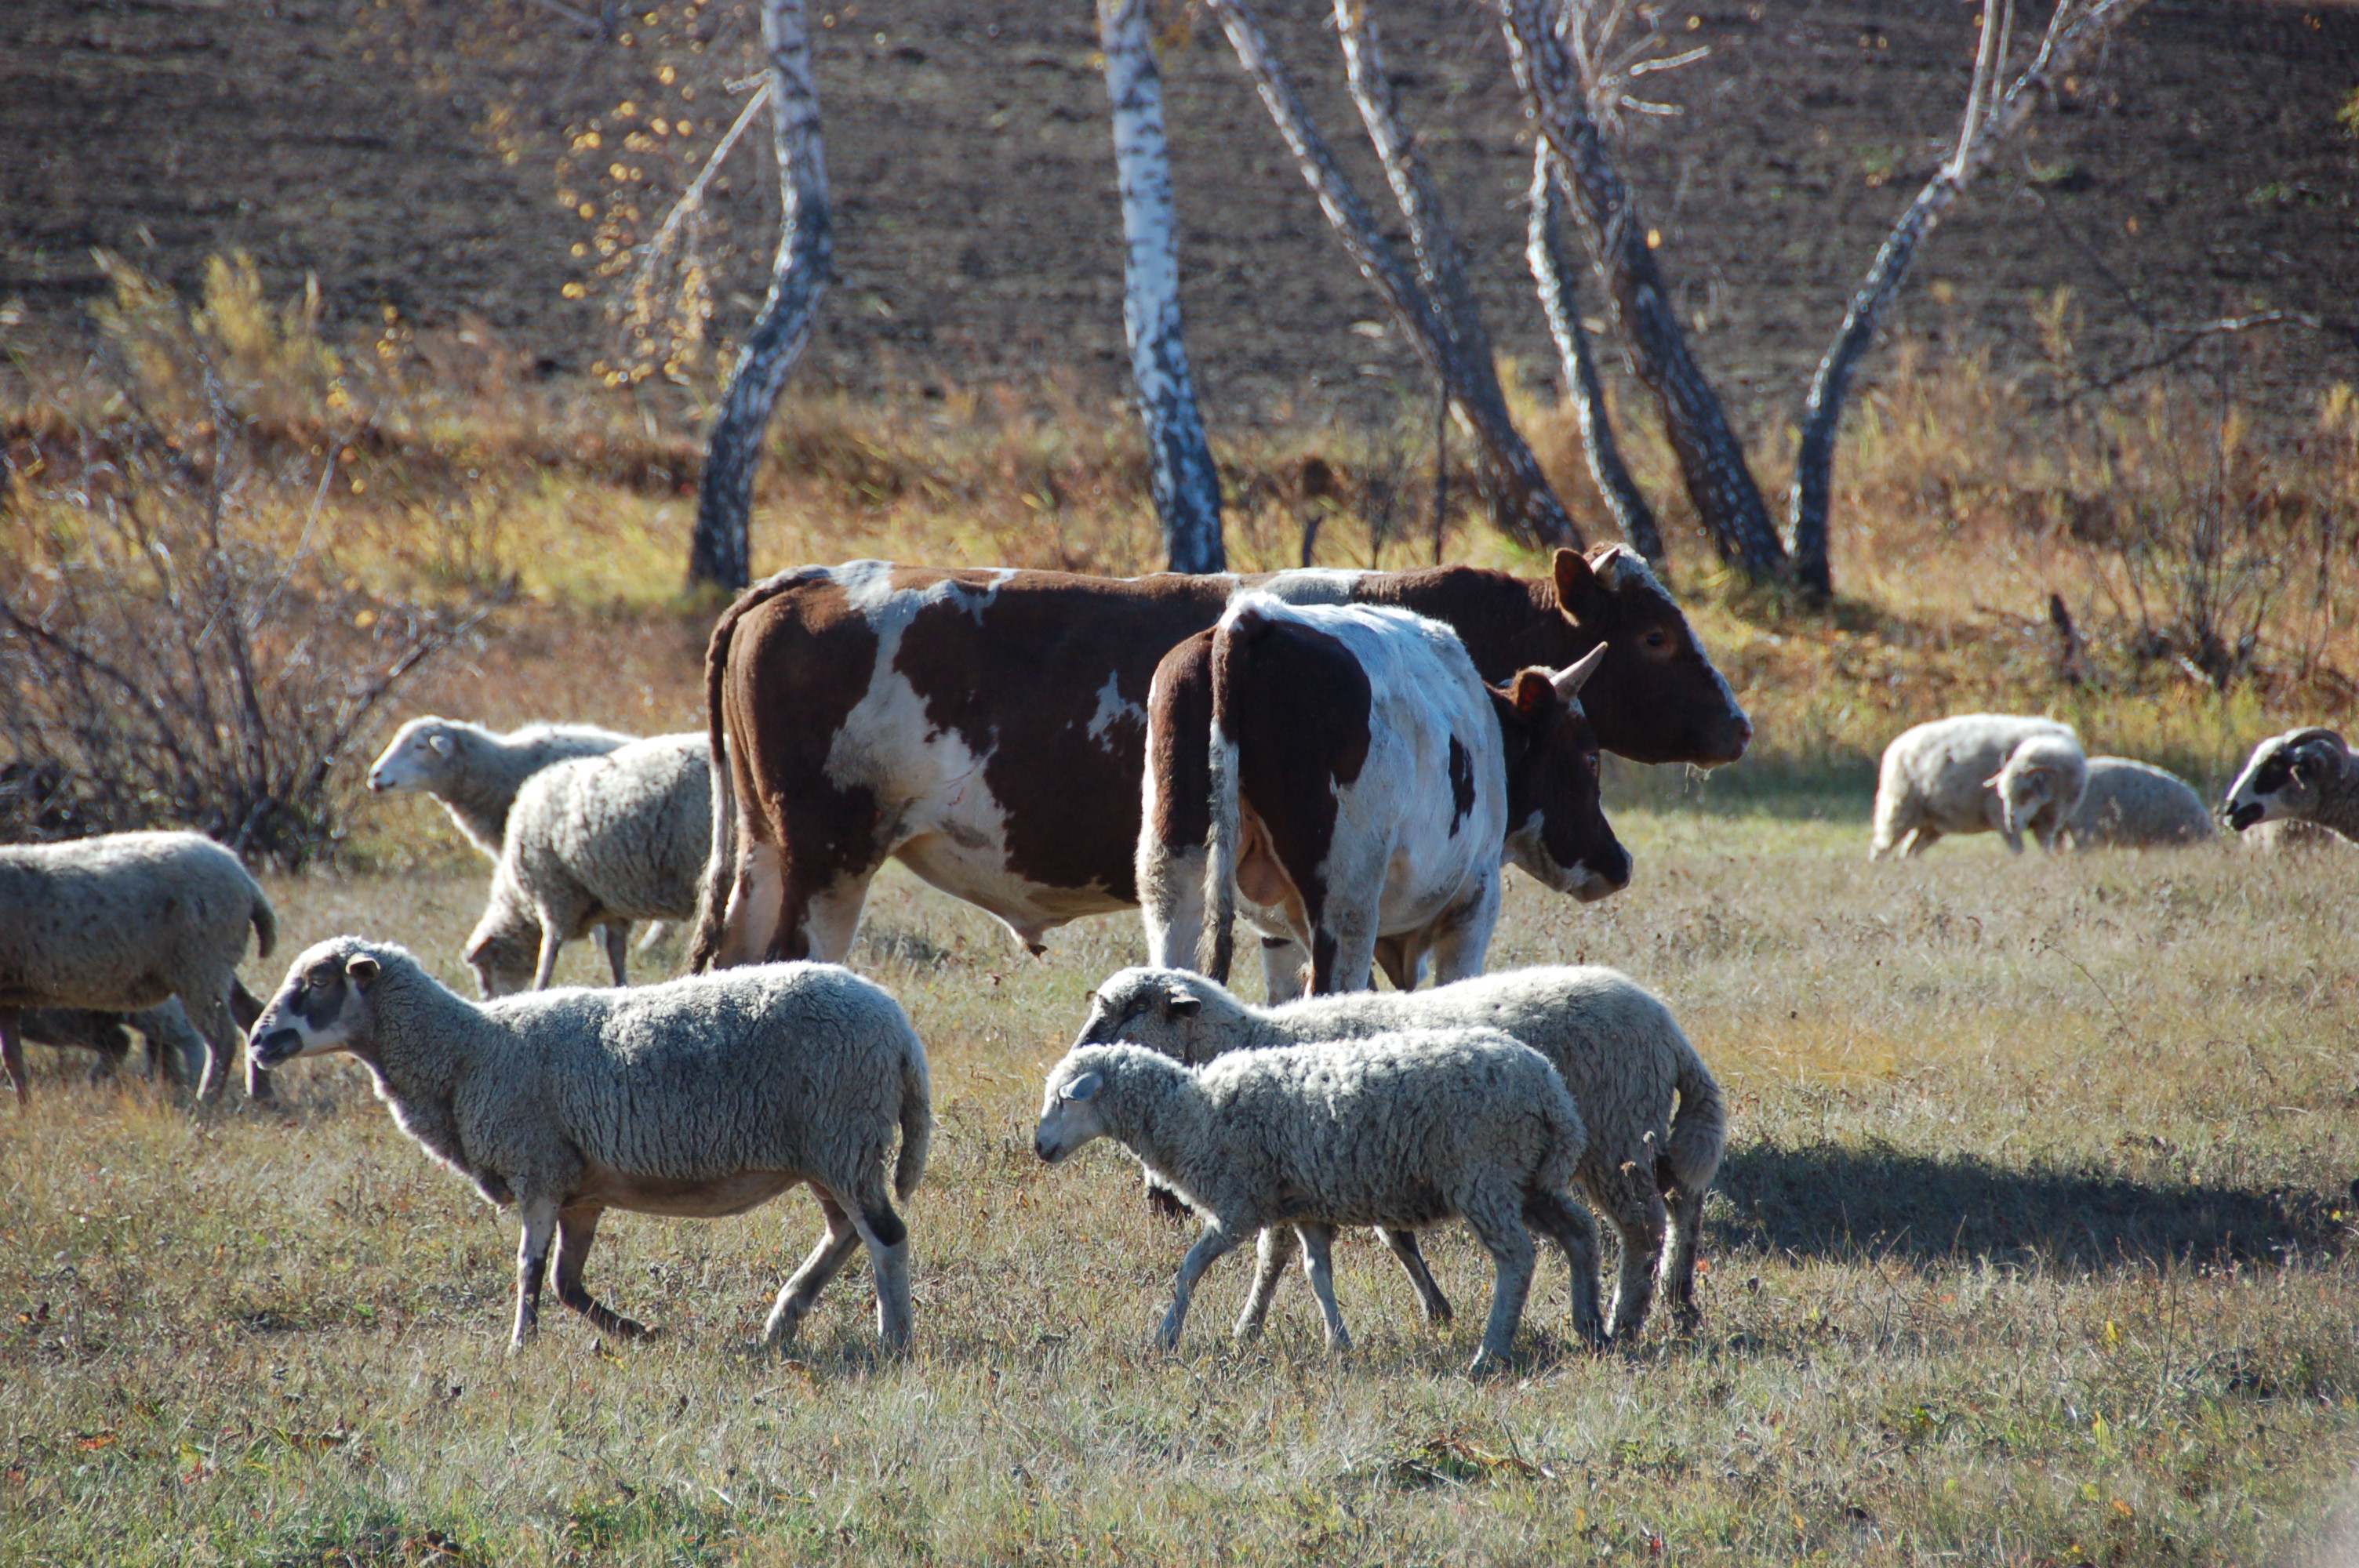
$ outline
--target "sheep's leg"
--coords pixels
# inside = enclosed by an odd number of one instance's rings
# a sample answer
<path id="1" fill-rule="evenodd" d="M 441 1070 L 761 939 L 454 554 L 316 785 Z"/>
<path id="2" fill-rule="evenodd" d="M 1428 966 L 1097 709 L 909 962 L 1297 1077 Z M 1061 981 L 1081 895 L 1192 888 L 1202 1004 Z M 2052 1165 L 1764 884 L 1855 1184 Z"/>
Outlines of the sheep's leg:
<path id="1" fill-rule="evenodd" d="M 607 956 L 614 985 L 618 988 L 627 985 L 626 969 L 627 939 L 631 923 L 627 921 L 610 921 L 602 927 L 603 944 Z"/>
<path id="2" fill-rule="evenodd" d="M 1903 849 L 1904 858 L 1911 859 L 1919 857 L 1942 837 L 1940 831 L 1928 826 L 1921 825 L 1911 830 Z"/>
<path id="3" fill-rule="evenodd" d="M 198 1091 L 201 1100 L 216 1100 L 224 1090 L 229 1065 L 243 1041 L 232 1013 L 225 989 L 197 1000 L 193 988 L 178 993 L 184 1011 L 206 1044 L 206 1059 Z M 247 1093 L 251 1098 L 266 1100 L 273 1096 L 267 1075 L 254 1064 L 249 1054 L 245 1067 Z"/>
<path id="4" fill-rule="evenodd" d="M 1481 1376 L 1506 1369 L 1511 1357 L 1514 1339 L 1529 1291 L 1536 1253 L 1528 1232 L 1516 1217 L 1516 1205 L 1503 1203 L 1468 1205 L 1463 1215 L 1495 1262 L 1495 1295 L 1482 1344 L 1469 1368 L 1470 1375 Z"/>
<path id="5" fill-rule="evenodd" d="M 534 978 L 531 989 L 539 990 L 548 989 L 565 938 L 559 925 L 544 914 L 541 923 L 541 935 Z"/>
<path id="6" fill-rule="evenodd" d="M 525 1200 L 520 1206 L 523 1224 L 516 1265 L 516 1306 L 511 1349 L 522 1349 L 537 1329 L 539 1304 L 549 1252 L 559 1224 L 559 1206 L 555 1200 L 538 1197 Z"/>
<path id="7" fill-rule="evenodd" d="M 1525 1221 L 1548 1235 L 1565 1254 L 1570 1270 L 1571 1320 L 1575 1335 L 1592 1346 L 1608 1342 L 1601 1310 L 1596 1228 L 1587 1208 L 1562 1195 L 1540 1191 L 1527 1194 L 1524 1211 Z"/>
<path id="8" fill-rule="evenodd" d="M 1694 1282 L 1697 1253 L 1704 1194 L 1682 1191 L 1669 1203 L 1669 1234 L 1658 1277 L 1659 1287 L 1666 1297 L 1680 1332 L 1691 1335 L 1701 1329 L 1702 1317 L 1695 1302 Z"/>
<path id="9" fill-rule="evenodd" d="M 1176 1279 L 1173 1296 L 1158 1334 L 1158 1343 L 1165 1351 L 1176 1350 L 1196 1283 L 1207 1268 L 1236 1245 L 1235 1237 L 1215 1222 L 1208 1225 L 1184 1259 Z"/>
<path id="10" fill-rule="evenodd" d="M 0 1067 L 13 1091 L 20 1110 L 28 1104 L 27 1070 L 24 1062 L 20 1033 L 20 1015 L 17 1008 L 0 1009 Z"/>
<path id="11" fill-rule="evenodd" d="M 1333 1227 L 1317 1224 L 1303 1224 L 1293 1227 L 1303 1248 L 1305 1270 L 1324 1320 L 1327 1345 L 1330 1351 L 1341 1352 L 1350 1349 L 1350 1339 L 1333 1293 L 1331 1254 Z"/>
<path id="12" fill-rule="evenodd" d="M 1246 1300 L 1234 1326 L 1234 1336 L 1241 1341 L 1259 1335 L 1297 1242 L 1292 1227 L 1278 1226 L 1262 1228 L 1256 1238 L 1256 1270 Z"/>
<path id="13" fill-rule="evenodd" d="M 1416 1231 L 1408 1229 L 1381 1228 L 1378 1233 L 1408 1276 L 1419 1298 L 1420 1310 L 1428 1325 L 1447 1325 L 1454 1315 L 1450 1303 L 1432 1276 L 1421 1252 Z"/>
<path id="14" fill-rule="evenodd" d="M 801 1319 L 806 1315 L 819 1293 L 839 1273 L 863 1238 L 843 1206 L 824 1190 L 813 1187 L 827 1224 L 827 1232 L 780 1291 L 766 1325 L 763 1344 L 774 1348 L 790 1342 Z"/>
<path id="15" fill-rule="evenodd" d="M 868 1250 L 875 1280 L 879 1337 L 888 1350 L 898 1351 L 908 1348 L 913 1322 L 908 1267 L 908 1230 L 880 1189 L 872 1198 L 853 1210 L 853 1220 Z"/>
<path id="16" fill-rule="evenodd" d="M 583 1315 L 597 1333 L 608 1336 L 630 1339 L 643 1337 L 648 1333 L 644 1325 L 615 1313 L 596 1300 L 583 1285 L 583 1270 L 603 1211 L 595 1206 L 560 1211 L 556 1242 L 554 1276 L 558 1298 L 563 1304 Z"/>

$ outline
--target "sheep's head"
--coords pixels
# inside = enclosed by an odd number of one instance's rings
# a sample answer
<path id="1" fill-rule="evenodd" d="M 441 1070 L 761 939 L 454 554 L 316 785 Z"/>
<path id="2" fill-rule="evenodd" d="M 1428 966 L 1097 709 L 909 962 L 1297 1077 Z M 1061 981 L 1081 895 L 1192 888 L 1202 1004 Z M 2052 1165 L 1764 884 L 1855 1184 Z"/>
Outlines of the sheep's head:
<path id="1" fill-rule="evenodd" d="M 503 875 L 495 876 L 492 894 L 484 913 L 464 947 L 464 958 L 474 974 L 484 1000 L 491 1000 L 527 990 L 537 971 L 541 932 L 536 914 Z"/>
<path id="2" fill-rule="evenodd" d="M 347 936 L 317 945 L 296 958 L 281 986 L 249 1032 L 249 1051 L 256 1066 L 271 1069 L 297 1056 L 352 1049 L 369 1034 L 373 1020 L 372 990 L 379 980 L 387 957 L 403 951 Z"/>
<path id="3" fill-rule="evenodd" d="M 1121 1042 L 1137 1044 L 1188 1065 L 1200 1065 L 1238 1044 L 1231 1025 L 1244 1015 L 1242 1007 L 1226 989 L 1204 976 L 1179 969 L 1136 968 L 1122 970 L 1103 982 L 1091 997 L 1090 1011 L 1074 1047 Z"/>
<path id="4" fill-rule="evenodd" d="M 1058 1163 L 1089 1142 L 1110 1132 L 1104 1113 L 1107 1085 L 1119 1070 L 1119 1058 L 1134 1050 L 1127 1047 L 1083 1046 L 1075 1048 L 1050 1071 L 1035 1140 L 1036 1153 L 1045 1163 Z"/>
<path id="5" fill-rule="evenodd" d="M 429 716 L 407 721 L 372 765 L 366 779 L 372 792 L 429 789 L 445 777 L 458 746 L 451 721 Z"/>
<path id="6" fill-rule="evenodd" d="M 2223 807 L 2231 827 L 2240 832 L 2267 820 L 2310 819 L 2320 803 L 2321 783 L 2343 773 L 2351 765 L 2351 753 L 2342 736 L 2330 729 L 2310 728 L 2274 737 L 2258 746 L 2232 787 Z"/>
<path id="7" fill-rule="evenodd" d="M 2087 785 L 2087 761 L 2077 741 L 2067 733 L 2035 734 L 2016 745 L 1999 773 L 1984 781 L 1985 785 L 1997 791 L 2007 832 L 2017 833 L 2044 819 L 2060 826 L 2079 804 Z"/>

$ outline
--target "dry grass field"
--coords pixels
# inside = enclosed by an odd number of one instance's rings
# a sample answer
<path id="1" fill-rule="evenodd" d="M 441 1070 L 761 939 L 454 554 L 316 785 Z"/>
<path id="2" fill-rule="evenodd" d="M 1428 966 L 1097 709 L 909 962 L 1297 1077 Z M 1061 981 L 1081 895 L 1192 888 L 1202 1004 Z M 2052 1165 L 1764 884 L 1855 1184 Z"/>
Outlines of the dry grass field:
<path id="1" fill-rule="evenodd" d="M 931 1052 L 940 1126 L 930 1173 L 911 1205 L 919 1335 L 906 1363 L 878 1360 L 861 1269 L 833 1288 L 788 1360 L 742 1353 L 817 1217 L 800 1195 L 729 1222 L 614 1217 L 592 1261 L 592 1283 L 663 1332 L 645 1346 L 608 1349 L 567 1313 L 525 1354 L 505 1347 L 515 1228 L 407 1142 L 349 1063 L 287 1068 L 284 1111 L 187 1110 L 141 1083 L 86 1084 L 83 1060 L 37 1051 L 32 1110 L 0 1119 L 0 1560 L 15 1563 L 455 1563 L 1082 1561 L 2348 1563 L 2359 1431 L 2350 1182 L 2359 1171 L 2359 950 L 2343 856 L 2266 859 L 2231 849 L 2016 860 L 1987 840 L 1946 844 L 1919 864 L 1869 868 L 1857 796 L 1801 812 L 1671 805 L 1621 812 L 1642 876 L 1625 896 L 1583 909 L 1517 881 L 1495 963 L 1582 959 L 1624 967 L 1669 998 L 1732 1094 L 1733 1140 L 1708 1218 L 1703 1333 L 1684 1340 L 1658 1320 L 1637 1344 L 1597 1357 L 1570 1345 L 1561 1263 L 1547 1260 L 1514 1376 L 1479 1384 L 1462 1376 L 1477 1326 L 1427 1333 L 1391 1260 L 1364 1237 L 1338 1249 L 1339 1292 L 1359 1344 L 1341 1361 L 1323 1351 L 1307 1290 L 1289 1280 L 1265 1340 L 1240 1349 L 1225 1337 L 1246 1270 L 1217 1267 L 1175 1357 L 1147 1344 L 1188 1233 L 1149 1214 L 1125 1157 L 1103 1145 L 1053 1171 L 1029 1151 L 1040 1079 L 1080 1021 L 1084 989 L 1140 951 L 1135 922 L 1111 917 L 1070 927 L 1030 960 L 979 914 L 889 872 L 854 959 L 904 999 Z M 442 871 L 273 881 L 288 948 L 353 929 L 408 942 L 452 981 L 482 879 L 458 862 Z M 1474 1310 L 1489 1288 L 1480 1249 L 1448 1232 L 1432 1248 L 1446 1289 Z"/>

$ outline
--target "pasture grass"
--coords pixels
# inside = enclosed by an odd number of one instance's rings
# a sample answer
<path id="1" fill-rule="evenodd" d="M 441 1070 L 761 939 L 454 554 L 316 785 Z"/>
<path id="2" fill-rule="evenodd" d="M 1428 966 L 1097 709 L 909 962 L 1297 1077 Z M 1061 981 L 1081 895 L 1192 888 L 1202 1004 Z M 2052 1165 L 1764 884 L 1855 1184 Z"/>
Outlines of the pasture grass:
<path id="1" fill-rule="evenodd" d="M 1636 1345 L 1597 1357 L 1570 1343 L 1561 1263 L 1546 1260 L 1512 1377 L 1464 1378 L 1489 1286 L 1484 1255 L 1453 1227 L 1430 1249 L 1460 1325 L 1429 1333 L 1388 1256 L 1362 1235 L 1338 1247 L 1338 1292 L 1358 1344 L 1345 1359 L 1325 1353 L 1307 1289 L 1289 1280 L 1263 1341 L 1238 1348 L 1225 1336 L 1248 1270 L 1228 1260 L 1209 1276 L 1178 1356 L 1147 1345 L 1189 1232 L 1150 1215 L 1126 1157 L 1103 1145 L 1052 1171 L 1029 1152 L 1038 1087 L 1100 977 L 1140 954 L 1131 918 L 1082 922 L 1027 959 L 988 918 L 891 871 L 880 881 L 854 962 L 904 999 L 930 1050 L 940 1125 L 929 1179 L 910 1205 L 919 1336 L 908 1361 L 878 1358 L 863 1268 L 832 1287 L 787 1359 L 743 1353 L 817 1218 L 801 1195 L 726 1222 L 613 1217 L 590 1263 L 592 1287 L 663 1331 L 647 1346 L 607 1347 L 561 1309 L 524 1355 L 506 1351 L 515 1228 L 407 1142 L 348 1062 L 284 1070 L 284 1110 L 187 1109 L 139 1082 L 89 1086 L 82 1059 L 36 1050 L 32 1109 L 0 1119 L 0 1560 L 54 1563 L 769 1563 L 829 1559 L 897 1562 L 2346 1563 L 2359 1428 L 2350 1180 L 2359 1170 L 2359 956 L 2341 856 L 2254 857 L 2231 849 L 2017 860 L 1988 840 L 1947 841 L 1920 863 L 1869 868 L 1859 812 L 1740 813 L 1633 804 L 1616 814 L 1642 870 L 1626 894 L 1580 907 L 1516 881 L 1494 960 L 1611 962 L 1662 991 L 1723 1080 L 1733 1137 L 1707 1221 L 1702 1334 L 1684 1340 L 1657 1320 Z M 406 941 L 451 982 L 483 878 L 464 867 L 274 881 L 287 949 L 350 929 Z M 567 953 L 566 978 L 596 978 L 586 944 Z"/>

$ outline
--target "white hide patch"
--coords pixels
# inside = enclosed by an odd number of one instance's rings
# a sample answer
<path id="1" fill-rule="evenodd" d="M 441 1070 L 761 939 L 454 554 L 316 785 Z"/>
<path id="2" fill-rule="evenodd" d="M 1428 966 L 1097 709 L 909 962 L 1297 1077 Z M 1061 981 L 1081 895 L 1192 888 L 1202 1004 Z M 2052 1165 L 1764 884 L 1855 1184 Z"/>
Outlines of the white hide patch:
<path id="1" fill-rule="evenodd" d="M 1096 708 L 1085 730 L 1090 738 L 1109 751 L 1113 749 L 1107 738 L 1115 723 L 1126 721 L 1136 724 L 1143 732 L 1147 723 L 1147 711 L 1139 705 L 1124 699 L 1119 691 L 1119 673 L 1110 674 L 1107 681 L 1098 693 Z"/>

